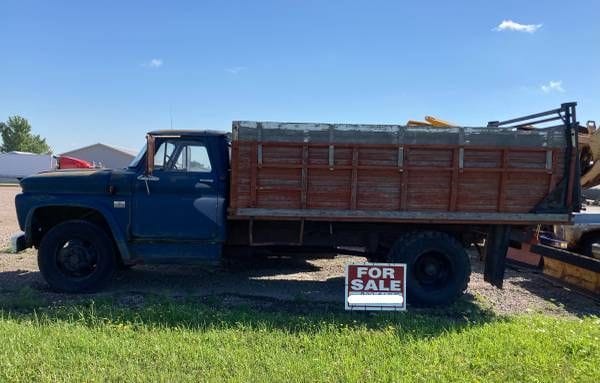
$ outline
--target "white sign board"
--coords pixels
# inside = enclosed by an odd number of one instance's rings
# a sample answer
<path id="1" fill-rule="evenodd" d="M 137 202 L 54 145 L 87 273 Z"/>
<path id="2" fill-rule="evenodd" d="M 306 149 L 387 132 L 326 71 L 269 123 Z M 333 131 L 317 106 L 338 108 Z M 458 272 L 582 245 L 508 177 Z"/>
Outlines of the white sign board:
<path id="1" fill-rule="evenodd" d="M 406 310 L 406 265 L 394 263 L 365 263 L 361 264 L 350 264 L 346 266 L 345 281 L 345 310 L 374 310 L 378 311 L 387 310 L 397 311 Z"/>

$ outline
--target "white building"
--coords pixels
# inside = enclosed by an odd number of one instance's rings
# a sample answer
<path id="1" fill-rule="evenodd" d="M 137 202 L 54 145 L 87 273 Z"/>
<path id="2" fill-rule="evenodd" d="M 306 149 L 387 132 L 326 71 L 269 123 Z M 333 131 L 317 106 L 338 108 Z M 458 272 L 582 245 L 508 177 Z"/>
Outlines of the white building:
<path id="1" fill-rule="evenodd" d="M 101 167 L 108 168 L 123 168 L 128 166 L 138 152 L 132 150 L 111 146 L 99 143 L 87 146 L 60 154 L 62 156 L 66 156 L 73 157 L 87 161 Z"/>
<path id="2" fill-rule="evenodd" d="M 55 168 L 56 162 L 51 154 L 37 154 L 25 152 L 12 151 L 14 152 L 0 153 L 0 178 L 9 179 L 22 178 L 37 173 Z"/>

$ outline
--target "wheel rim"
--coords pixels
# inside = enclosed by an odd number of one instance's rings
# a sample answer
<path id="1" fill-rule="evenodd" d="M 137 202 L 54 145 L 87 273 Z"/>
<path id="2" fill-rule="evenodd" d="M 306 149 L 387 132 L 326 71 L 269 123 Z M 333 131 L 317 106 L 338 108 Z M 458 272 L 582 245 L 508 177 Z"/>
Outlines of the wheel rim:
<path id="1" fill-rule="evenodd" d="M 429 290 L 437 290 L 444 287 L 450 279 L 451 271 L 451 264 L 445 254 L 437 251 L 428 251 L 420 254 L 413 266 L 413 273 L 415 278 L 421 286 Z"/>
<path id="2" fill-rule="evenodd" d="M 95 245 L 88 241 L 80 239 L 70 239 L 65 241 L 58 247 L 56 259 L 59 270 L 65 275 L 72 278 L 84 278 L 94 273 L 97 267 L 98 255 L 98 251 Z"/>
<path id="3" fill-rule="evenodd" d="M 588 257 L 598 258 L 594 253 L 594 245 L 600 245 L 600 239 L 594 239 L 590 241 L 589 241 L 586 246 L 584 250 L 585 251 L 585 255 L 590 256 Z"/>

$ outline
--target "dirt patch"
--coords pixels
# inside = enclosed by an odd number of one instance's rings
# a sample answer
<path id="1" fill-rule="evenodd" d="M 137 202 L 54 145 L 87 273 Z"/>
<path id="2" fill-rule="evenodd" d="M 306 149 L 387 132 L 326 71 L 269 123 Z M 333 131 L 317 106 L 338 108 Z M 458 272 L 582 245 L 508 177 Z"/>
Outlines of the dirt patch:
<path id="1" fill-rule="evenodd" d="M 107 289 L 92 296 L 97 297 L 111 296 L 116 298 L 119 304 L 135 307 L 143 304 L 147 295 L 159 295 L 174 299 L 197 297 L 215 299 L 226 305 L 249 304 L 260 307 L 270 306 L 282 301 L 287 304 L 296 302 L 337 305 L 343 311 L 344 267 L 349 262 L 364 262 L 364 257 L 338 256 L 332 259 L 310 259 L 287 257 L 264 258 L 232 267 L 210 268 L 198 266 L 138 266 L 128 270 L 118 272 Z M 559 316 L 600 315 L 600 303 L 550 281 L 537 271 L 511 267 L 507 269 L 504 290 L 498 290 L 483 281 L 482 271 L 483 265 L 475 251 L 471 251 L 473 269 L 467 293 L 461 303 L 492 311 L 497 314 L 510 314 L 538 312 Z M 89 298 L 90 295 L 78 296 L 58 294 L 49 291 L 38 270 L 35 251 L 31 249 L 19 254 L 0 253 L 0 298 L 13 297 L 23 291 L 31 289 L 35 290 L 50 304 L 58 302 Z M 14 196 L 19 188 L 0 188 L 0 232 L 3 248 L 7 246 L 10 235 L 18 229 L 14 208 Z"/>

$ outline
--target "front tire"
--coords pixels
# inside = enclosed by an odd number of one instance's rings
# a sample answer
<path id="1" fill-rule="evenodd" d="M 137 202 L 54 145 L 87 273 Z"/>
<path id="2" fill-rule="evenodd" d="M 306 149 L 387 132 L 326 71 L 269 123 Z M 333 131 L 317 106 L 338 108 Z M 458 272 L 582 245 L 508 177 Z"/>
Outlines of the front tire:
<path id="1" fill-rule="evenodd" d="M 112 241 L 103 229 L 92 223 L 81 220 L 71 220 L 59 224 L 52 228 L 42 239 L 38 252 L 38 265 L 43 277 L 53 290 L 70 293 L 93 292 L 104 286 L 113 274 L 117 264 Z"/>
<path id="2" fill-rule="evenodd" d="M 462 295 L 466 289 L 470 278 L 471 267 L 469 258 L 465 250 L 458 240 L 446 233 L 434 231 L 420 231 L 405 234 L 398 239 L 388 254 L 388 261 L 395 263 L 407 263 L 407 302 L 416 306 L 433 306 L 448 305 L 452 303 Z"/>

